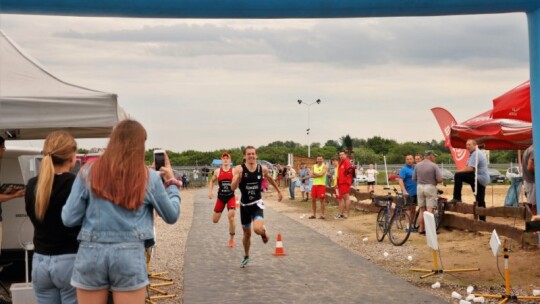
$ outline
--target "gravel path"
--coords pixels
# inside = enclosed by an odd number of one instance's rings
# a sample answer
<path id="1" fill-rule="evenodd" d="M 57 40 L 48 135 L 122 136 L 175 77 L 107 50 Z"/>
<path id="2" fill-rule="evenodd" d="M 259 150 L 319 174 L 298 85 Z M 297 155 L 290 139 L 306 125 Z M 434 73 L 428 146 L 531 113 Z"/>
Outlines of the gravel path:
<path id="1" fill-rule="evenodd" d="M 194 192 L 199 189 L 181 190 L 181 215 L 179 220 L 173 225 L 168 225 L 158 218 L 156 221 L 156 227 L 157 241 L 153 256 L 150 263 L 150 272 L 159 272 L 168 271 L 167 277 L 173 279 L 174 284 L 170 286 L 158 287 L 170 294 L 176 294 L 176 297 L 171 299 L 162 299 L 158 302 L 166 304 L 171 303 L 183 303 L 183 274 L 185 245 L 191 226 L 193 218 L 193 202 Z M 151 280 L 152 283 L 160 283 L 160 280 Z"/>

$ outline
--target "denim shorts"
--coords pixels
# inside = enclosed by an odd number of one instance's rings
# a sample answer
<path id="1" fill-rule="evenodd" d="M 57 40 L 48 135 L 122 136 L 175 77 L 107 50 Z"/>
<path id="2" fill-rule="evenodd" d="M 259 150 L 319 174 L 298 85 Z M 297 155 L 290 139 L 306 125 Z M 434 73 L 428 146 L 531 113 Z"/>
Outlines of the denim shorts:
<path id="1" fill-rule="evenodd" d="M 76 289 L 70 283 L 75 258 L 76 254 L 67 254 L 51 256 L 34 253 L 32 264 L 32 284 L 36 298 L 36 303 L 41 304 L 57 303 L 72 304 L 77 304 Z"/>
<path id="2" fill-rule="evenodd" d="M 125 243 L 107 243 L 81 242 L 79 248 L 75 262 L 71 283 L 75 287 L 86 290 L 95 290 L 110 289 L 114 291 L 133 291 L 144 287 L 149 284 L 146 267 L 145 249 L 143 242 Z"/>

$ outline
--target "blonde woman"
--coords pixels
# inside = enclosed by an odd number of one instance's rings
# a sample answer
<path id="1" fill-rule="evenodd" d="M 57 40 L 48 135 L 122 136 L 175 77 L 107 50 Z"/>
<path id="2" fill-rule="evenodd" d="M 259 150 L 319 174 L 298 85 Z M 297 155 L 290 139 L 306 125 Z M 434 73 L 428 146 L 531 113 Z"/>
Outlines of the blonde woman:
<path id="1" fill-rule="evenodd" d="M 68 226 L 83 225 L 78 238 L 80 244 L 74 267 L 71 284 L 77 288 L 78 304 L 98 304 L 107 302 L 108 291 L 112 289 L 114 304 L 144 304 L 148 277 L 146 269 L 144 241 L 153 239 L 153 210 L 167 223 L 174 224 L 179 216 L 180 208 L 179 181 L 175 179 L 166 153 L 165 166 L 161 167 L 159 173 L 145 166 L 145 144 L 147 133 L 141 124 L 132 120 L 124 120 L 117 125 L 111 135 L 107 148 L 101 157 L 81 169 L 74 183 L 72 191 L 62 212 L 62 221 Z"/>
<path id="2" fill-rule="evenodd" d="M 61 219 L 61 211 L 66 202 L 71 190 L 75 177 L 70 171 L 76 162 L 76 155 L 77 145 L 74 139 L 69 133 L 62 131 L 57 131 L 49 134 L 44 141 L 43 156 L 40 167 L 39 175 L 29 180 L 25 196 L 26 211 L 34 227 L 34 236 L 33 241 L 35 248 L 32 267 L 32 285 L 38 304 L 77 303 L 76 290 L 70 283 L 73 266 L 78 248 L 77 236 L 80 230 L 80 226 L 68 227 L 64 226 Z"/>

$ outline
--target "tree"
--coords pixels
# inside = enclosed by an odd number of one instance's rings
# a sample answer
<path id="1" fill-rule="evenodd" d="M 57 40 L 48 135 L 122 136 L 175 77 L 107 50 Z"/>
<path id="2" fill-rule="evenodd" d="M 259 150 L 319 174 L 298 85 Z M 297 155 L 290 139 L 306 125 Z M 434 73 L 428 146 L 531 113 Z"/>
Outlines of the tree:
<path id="1" fill-rule="evenodd" d="M 340 147 L 340 145 L 338 141 L 332 140 L 328 140 L 324 145 L 324 146 L 331 147 L 335 147 L 337 149 L 341 148 Z"/>
<path id="2" fill-rule="evenodd" d="M 342 149 L 345 149 L 350 155 L 353 149 L 353 142 L 351 137 L 348 134 L 341 138 L 341 140 L 342 146 L 341 144 Z"/>
<path id="3" fill-rule="evenodd" d="M 370 149 L 366 148 L 354 148 L 353 151 L 353 160 L 361 164 L 367 164 L 381 162 L 382 160 L 382 155 L 379 155 Z"/>
<path id="4" fill-rule="evenodd" d="M 415 155 L 418 153 L 423 153 L 423 148 L 420 146 L 411 142 L 407 142 L 399 145 L 395 145 L 393 149 L 387 154 L 387 162 L 393 164 L 397 164 L 404 163 L 404 159 L 406 155 Z"/>
<path id="5" fill-rule="evenodd" d="M 384 155 L 388 154 L 388 152 L 396 146 L 398 145 L 396 141 L 394 140 L 384 139 L 380 136 L 376 136 L 371 138 L 367 139 L 366 144 L 366 148 L 368 148 L 375 152 L 376 154 L 380 154 Z"/>

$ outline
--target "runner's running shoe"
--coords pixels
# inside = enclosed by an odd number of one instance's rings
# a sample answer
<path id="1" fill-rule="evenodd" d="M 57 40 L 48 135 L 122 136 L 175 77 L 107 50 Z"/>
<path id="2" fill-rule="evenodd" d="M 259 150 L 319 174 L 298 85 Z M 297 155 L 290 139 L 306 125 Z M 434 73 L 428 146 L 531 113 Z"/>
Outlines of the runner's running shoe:
<path id="1" fill-rule="evenodd" d="M 247 265 L 249 262 L 249 258 L 248 256 L 244 256 L 244 258 L 241 263 L 241 268 L 243 268 L 247 267 Z"/>
<path id="2" fill-rule="evenodd" d="M 230 239 L 228 243 L 228 246 L 231 248 L 235 247 L 234 246 L 234 239 Z"/>

